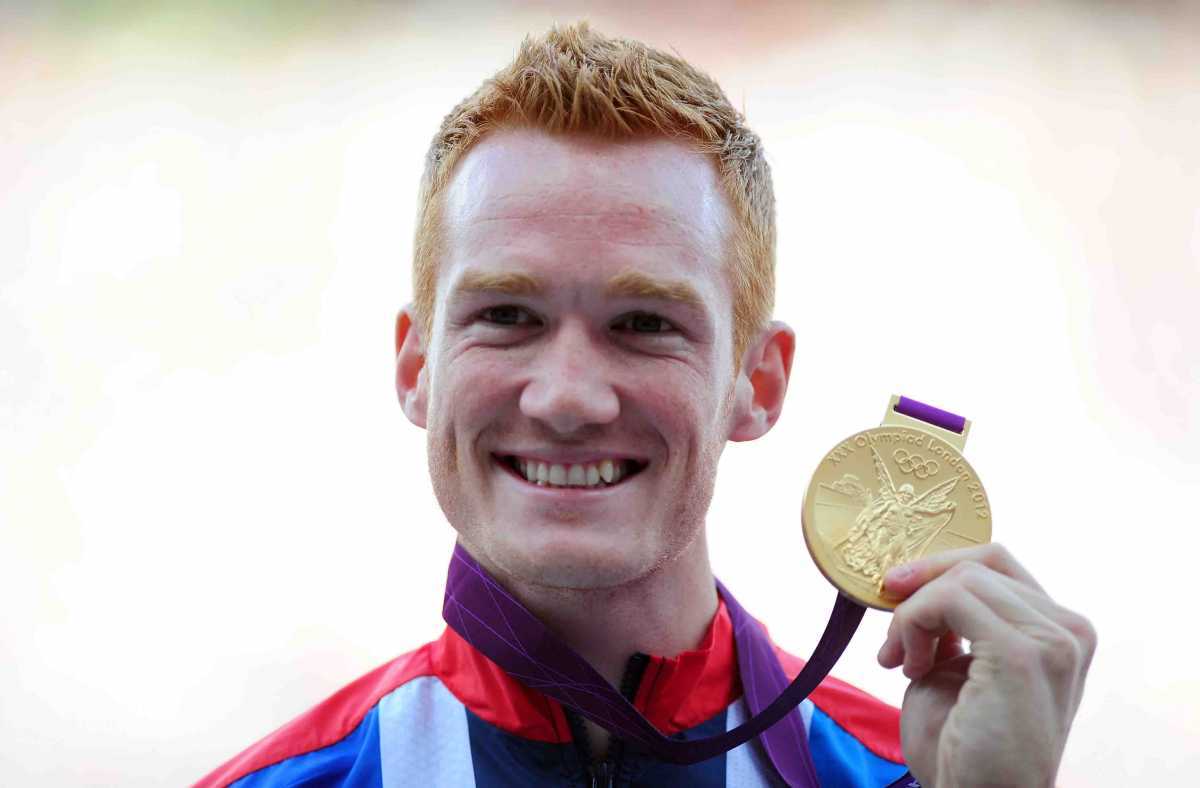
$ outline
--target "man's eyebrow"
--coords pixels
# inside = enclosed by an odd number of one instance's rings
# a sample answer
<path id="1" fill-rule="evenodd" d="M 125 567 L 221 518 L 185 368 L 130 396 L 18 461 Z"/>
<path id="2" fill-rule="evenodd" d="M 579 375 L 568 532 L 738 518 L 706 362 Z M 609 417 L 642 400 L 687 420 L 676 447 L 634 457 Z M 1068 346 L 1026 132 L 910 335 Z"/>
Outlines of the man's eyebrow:
<path id="1" fill-rule="evenodd" d="M 538 295 L 546 291 L 541 277 L 519 272 L 492 272 L 471 270 L 464 273 L 454 289 L 460 292 L 478 292 L 525 296 Z"/>
<path id="2" fill-rule="evenodd" d="M 607 297 L 623 297 L 648 298 L 681 303 L 694 307 L 703 307 L 703 300 L 698 291 L 684 280 L 673 280 L 657 278 L 635 269 L 625 269 L 610 279 L 607 285 L 605 293 Z"/>
<path id="3" fill-rule="evenodd" d="M 626 268 L 611 278 L 606 284 L 605 295 L 611 298 L 646 298 L 681 303 L 693 307 L 703 307 L 703 299 L 697 290 L 685 280 L 662 279 L 631 268 Z M 545 293 L 547 288 L 542 277 L 522 272 L 495 272 L 470 270 L 464 273 L 454 288 L 455 293 L 476 292 L 524 296 L 536 296 Z"/>

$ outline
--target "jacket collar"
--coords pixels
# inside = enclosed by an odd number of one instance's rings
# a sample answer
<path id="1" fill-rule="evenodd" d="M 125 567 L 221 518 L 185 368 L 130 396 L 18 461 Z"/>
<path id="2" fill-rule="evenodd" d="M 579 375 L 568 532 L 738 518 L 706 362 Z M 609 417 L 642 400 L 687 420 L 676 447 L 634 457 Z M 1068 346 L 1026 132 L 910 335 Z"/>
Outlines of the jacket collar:
<path id="1" fill-rule="evenodd" d="M 650 655 L 632 703 L 659 731 L 669 735 L 694 727 L 723 711 L 741 695 L 731 621 L 723 600 L 719 600 L 718 609 L 696 648 L 670 657 Z M 485 721 L 518 736 L 539 741 L 563 743 L 571 740 L 570 729 L 559 703 L 511 677 L 448 627 L 433 645 L 432 658 L 434 672 L 448 689 L 470 710 Z"/>

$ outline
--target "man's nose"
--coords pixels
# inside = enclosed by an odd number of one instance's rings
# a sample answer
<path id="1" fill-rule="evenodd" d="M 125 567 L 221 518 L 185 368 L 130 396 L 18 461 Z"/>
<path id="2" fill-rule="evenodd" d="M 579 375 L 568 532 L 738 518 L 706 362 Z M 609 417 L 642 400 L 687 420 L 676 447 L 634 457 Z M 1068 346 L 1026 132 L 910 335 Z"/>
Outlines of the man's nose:
<path id="1" fill-rule="evenodd" d="M 606 358 L 585 326 L 574 323 L 563 323 L 535 362 L 535 369 L 520 398 L 520 410 L 527 416 L 541 421 L 559 433 L 570 434 L 592 425 L 607 424 L 617 419 L 620 405 L 617 394 L 611 385 L 610 370 L 611 359 Z"/>

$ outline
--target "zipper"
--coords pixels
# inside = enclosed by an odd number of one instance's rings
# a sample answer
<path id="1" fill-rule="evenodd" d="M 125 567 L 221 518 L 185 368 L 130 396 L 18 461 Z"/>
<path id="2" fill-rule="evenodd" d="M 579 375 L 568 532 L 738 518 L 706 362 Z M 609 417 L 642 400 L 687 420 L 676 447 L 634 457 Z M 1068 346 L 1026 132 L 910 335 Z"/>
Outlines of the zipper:
<path id="1" fill-rule="evenodd" d="M 572 733 L 584 770 L 584 785 L 593 788 L 614 788 L 619 775 L 624 753 L 624 741 L 611 735 L 608 752 L 600 763 L 593 765 L 591 749 L 582 717 L 564 705 L 563 709 Z M 649 655 L 639 652 L 632 655 L 627 663 L 619 689 L 623 697 L 632 702 L 650 660 Z"/>
<path id="2" fill-rule="evenodd" d="M 612 770 L 607 759 L 600 764 L 598 768 L 594 769 L 589 766 L 588 770 L 591 774 L 591 788 L 614 788 L 615 770 L 615 766 Z"/>

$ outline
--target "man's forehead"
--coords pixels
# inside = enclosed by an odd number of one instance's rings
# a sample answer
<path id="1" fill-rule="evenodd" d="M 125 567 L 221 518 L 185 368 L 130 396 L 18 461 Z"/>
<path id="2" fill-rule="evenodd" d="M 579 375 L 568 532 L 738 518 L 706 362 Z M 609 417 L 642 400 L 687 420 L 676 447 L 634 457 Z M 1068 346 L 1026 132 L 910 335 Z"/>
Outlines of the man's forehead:
<path id="1" fill-rule="evenodd" d="M 636 245 L 687 245 L 720 255 L 729 218 L 727 203 L 714 164 L 706 157 L 685 145 L 661 138 L 613 142 L 572 135 L 554 135 L 531 129 L 504 129 L 487 136 L 463 158 L 445 193 L 447 232 L 462 239 L 514 230 L 555 234 L 577 240 L 601 239 Z"/>

